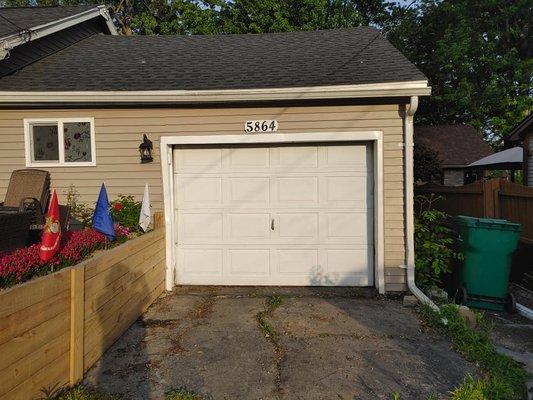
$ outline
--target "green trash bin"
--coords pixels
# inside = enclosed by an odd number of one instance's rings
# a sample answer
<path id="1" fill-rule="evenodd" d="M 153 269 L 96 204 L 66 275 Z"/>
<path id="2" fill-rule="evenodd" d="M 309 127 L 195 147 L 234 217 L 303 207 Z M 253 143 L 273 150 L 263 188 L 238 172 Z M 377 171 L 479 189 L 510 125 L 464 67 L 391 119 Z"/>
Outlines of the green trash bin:
<path id="1" fill-rule="evenodd" d="M 509 278 L 512 254 L 516 250 L 521 230 L 521 225 L 500 219 L 492 219 L 463 216 L 456 216 L 455 221 L 459 232 L 464 259 L 458 275 L 459 286 L 456 296 L 456 302 L 470 307 L 487 309 L 500 311 L 505 309 L 511 312 L 515 311 L 516 305 L 513 297 L 508 291 Z"/>

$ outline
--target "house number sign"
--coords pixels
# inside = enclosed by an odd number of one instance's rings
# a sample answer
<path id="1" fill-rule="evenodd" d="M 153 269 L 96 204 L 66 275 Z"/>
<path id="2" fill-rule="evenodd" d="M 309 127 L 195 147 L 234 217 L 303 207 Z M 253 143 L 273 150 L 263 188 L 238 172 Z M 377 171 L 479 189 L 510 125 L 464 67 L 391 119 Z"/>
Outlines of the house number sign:
<path id="1" fill-rule="evenodd" d="M 257 133 L 267 133 L 276 132 L 278 128 L 278 124 L 277 120 L 249 120 L 251 121 L 246 121 L 244 126 L 245 132 L 250 134 Z"/>

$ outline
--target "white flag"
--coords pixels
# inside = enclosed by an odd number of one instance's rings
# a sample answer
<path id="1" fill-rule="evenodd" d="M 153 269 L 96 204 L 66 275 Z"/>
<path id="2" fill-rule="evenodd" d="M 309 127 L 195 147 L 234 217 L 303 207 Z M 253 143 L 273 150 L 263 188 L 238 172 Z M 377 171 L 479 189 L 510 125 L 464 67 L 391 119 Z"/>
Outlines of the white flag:
<path id="1" fill-rule="evenodd" d="M 151 220 L 151 213 L 150 206 L 149 193 L 148 184 L 146 184 L 145 187 L 142 202 L 141 210 L 139 220 L 139 224 L 145 233 L 146 232 L 150 224 Z"/>

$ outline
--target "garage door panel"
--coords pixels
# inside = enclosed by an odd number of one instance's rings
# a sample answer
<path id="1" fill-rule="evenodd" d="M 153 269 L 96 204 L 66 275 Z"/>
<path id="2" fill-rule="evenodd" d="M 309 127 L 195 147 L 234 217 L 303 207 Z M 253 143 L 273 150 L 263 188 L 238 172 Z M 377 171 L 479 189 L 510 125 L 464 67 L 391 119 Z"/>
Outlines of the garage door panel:
<path id="1" fill-rule="evenodd" d="M 213 275 L 222 276 L 223 266 L 223 250 L 219 248 L 212 249 L 210 248 L 192 249 L 184 248 L 180 250 L 178 258 L 181 269 L 186 275 L 205 275 L 209 276 Z"/>
<path id="2" fill-rule="evenodd" d="M 223 237 L 223 213 L 193 213 L 183 212 L 178 214 L 178 241 L 184 243 L 201 241 L 201 242 L 217 240 L 221 241 Z"/>
<path id="3" fill-rule="evenodd" d="M 330 249 L 326 250 L 326 259 L 327 261 L 326 266 L 327 272 L 333 274 L 338 273 L 350 275 L 367 275 L 367 268 L 370 256 L 367 247 L 361 247 L 357 249 Z"/>
<path id="4" fill-rule="evenodd" d="M 222 190 L 222 178 L 218 177 L 213 177 L 195 176 L 183 176 L 178 181 L 177 194 L 178 192 L 177 201 L 179 209 L 192 206 L 196 208 L 202 205 L 208 206 L 219 205 L 223 203 Z"/>
<path id="5" fill-rule="evenodd" d="M 306 241 L 313 240 L 313 241 L 318 240 L 319 236 L 318 231 L 319 233 L 319 215 L 318 211 L 313 213 L 279 213 L 275 219 L 278 225 L 277 230 L 280 239 L 286 239 L 290 238 L 295 239 L 302 239 Z"/>
<path id="6" fill-rule="evenodd" d="M 251 248 L 247 249 L 228 249 L 229 275 L 245 276 L 254 275 L 269 276 L 270 272 L 270 250 L 262 248 Z"/>
<path id="7" fill-rule="evenodd" d="M 229 231 L 228 234 L 228 239 L 231 241 L 241 241 L 251 239 L 269 239 L 271 232 L 271 213 L 230 213 L 227 218 Z"/>
<path id="8" fill-rule="evenodd" d="M 266 147 L 262 148 L 238 147 L 236 148 L 226 149 L 227 153 L 228 165 L 229 169 L 234 169 L 238 171 L 242 171 L 242 168 L 256 168 L 261 171 L 270 166 L 270 149 Z"/>
<path id="9" fill-rule="evenodd" d="M 318 250 L 315 248 L 303 248 L 299 249 L 287 248 L 280 248 L 276 250 L 277 256 L 277 263 L 276 270 L 279 275 L 294 274 L 309 278 L 316 274 L 318 266 Z"/>
<path id="10" fill-rule="evenodd" d="M 368 180 L 366 176 L 329 176 L 324 178 L 325 181 L 323 185 L 322 197 L 321 201 L 326 206 L 354 207 L 364 209 L 372 206 L 371 195 L 368 190 Z"/>
<path id="11" fill-rule="evenodd" d="M 174 152 L 174 164 L 176 169 L 180 171 L 191 171 L 195 173 L 216 173 L 221 171 L 223 156 L 221 148 L 204 148 L 200 149 L 196 148 L 183 148 Z"/>
<path id="12" fill-rule="evenodd" d="M 337 169 L 345 170 L 341 167 L 347 167 L 347 170 L 354 172 L 363 172 L 372 171 L 372 166 L 368 162 L 371 157 L 371 153 L 369 150 L 369 146 L 358 146 L 342 145 L 340 146 L 328 146 L 324 147 L 325 157 L 324 165 L 329 169 Z"/>
<path id="13" fill-rule="evenodd" d="M 277 192 L 275 197 L 278 203 L 286 204 L 295 203 L 298 207 L 312 205 L 317 205 L 319 200 L 319 179 L 315 176 L 294 176 L 292 177 L 279 177 L 275 178 Z"/>
<path id="14" fill-rule="evenodd" d="M 328 240 L 341 240 L 347 243 L 353 243 L 356 241 L 357 243 L 366 244 L 372 243 L 372 225 L 370 220 L 369 222 L 368 212 L 362 211 L 357 212 L 346 212 L 324 213 L 324 222 L 326 238 Z"/>
<path id="15" fill-rule="evenodd" d="M 295 168 L 315 169 L 319 166 L 318 155 L 318 147 L 314 146 L 295 146 L 291 147 L 280 147 L 271 151 L 277 151 L 278 155 L 277 160 L 278 172 L 289 172 L 294 171 Z"/>
<path id="16" fill-rule="evenodd" d="M 238 207 L 252 204 L 256 206 L 260 204 L 268 207 L 270 200 L 270 179 L 267 177 L 231 177 L 229 180 L 229 202 L 234 207 Z"/>

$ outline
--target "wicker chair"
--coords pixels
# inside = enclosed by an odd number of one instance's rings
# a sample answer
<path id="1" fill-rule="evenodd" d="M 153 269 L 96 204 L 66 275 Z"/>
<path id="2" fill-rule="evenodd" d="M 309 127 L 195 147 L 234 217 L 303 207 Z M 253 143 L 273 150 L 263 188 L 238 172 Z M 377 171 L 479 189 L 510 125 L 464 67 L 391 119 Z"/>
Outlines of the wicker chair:
<path id="1" fill-rule="evenodd" d="M 11 212 L 8 211 L 0 213 L 0 253 L 9 252 L 18 248 L 25 246 L 28 238 L 32 214 L 30 211 L 22 211 L 24 212 L 15 211 Z"/>
<path id="2" fill-rule="evenodd" d="M 31 222 L 30 229 L 37 230 L 42 229 L 50 197 L 50 175 L 48 171 L 33 169 L 13 170 L 10 180 L 4 202 L 0 204 L 0 213 L 11 213 L 14 211 L 23 212 L 28 210 L 31 214 Z"/>

